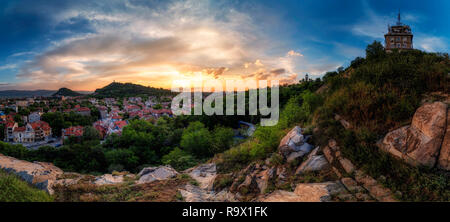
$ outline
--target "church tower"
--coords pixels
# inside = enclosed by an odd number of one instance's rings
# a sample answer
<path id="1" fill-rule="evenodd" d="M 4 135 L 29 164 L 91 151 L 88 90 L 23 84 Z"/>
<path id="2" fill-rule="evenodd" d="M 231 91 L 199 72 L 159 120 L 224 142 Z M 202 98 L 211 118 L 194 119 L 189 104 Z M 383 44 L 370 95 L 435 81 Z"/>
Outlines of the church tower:
<path id="1" fill-rule="evenodd" d="M 408 25 L 401 23 L 401 16 L 399 11 L 398 15 L 397 22 L 394 26 L 388 26 L 388 32 L 385 36 L 385 49 L 387 52 L 391 52 L 393 48 L 394 49 L 405 50 L 413 49 L 413 35 L 411 31 L 411 29 Z"/>

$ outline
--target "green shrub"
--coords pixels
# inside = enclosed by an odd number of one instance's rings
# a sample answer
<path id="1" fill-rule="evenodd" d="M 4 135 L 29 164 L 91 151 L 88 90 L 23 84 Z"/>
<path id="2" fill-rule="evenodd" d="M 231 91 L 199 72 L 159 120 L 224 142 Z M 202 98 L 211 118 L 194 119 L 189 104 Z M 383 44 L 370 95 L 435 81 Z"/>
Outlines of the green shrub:
<path id="1" fill-rule="evenodd" d="M 163 164 L 172 166 L 175 170 L 181 171 L 189 168 L 194 166 L 198 163 L 193 156 L 186 152 L 178 148 L 176 148 L 173 150 L 168 154 L 162 157 L 162 162 Z"/>
<path id="2" fill-rule="evenodd" d="M 22 180 L 15 175 L 9 174 L 2 170 L 0 170 L 0 202 L 49 202 L 53 201 L 52 197 L 42 190 L 37 189 L 32 187 L 26 182 Z"/>

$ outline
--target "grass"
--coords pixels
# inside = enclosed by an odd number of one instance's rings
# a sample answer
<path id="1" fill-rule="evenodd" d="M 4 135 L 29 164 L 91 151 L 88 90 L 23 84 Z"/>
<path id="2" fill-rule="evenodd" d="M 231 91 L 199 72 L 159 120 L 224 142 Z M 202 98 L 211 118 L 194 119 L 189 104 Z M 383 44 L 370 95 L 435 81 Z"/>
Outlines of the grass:
<path id="1" fill-rule="evenodd" d="M 46 192 L 42 190 L 37 189 L 33 187 L 15 175 L 9 174 L 2 170 L 0 170 L 0 202 L 50 202 L 54 199 Z"/>

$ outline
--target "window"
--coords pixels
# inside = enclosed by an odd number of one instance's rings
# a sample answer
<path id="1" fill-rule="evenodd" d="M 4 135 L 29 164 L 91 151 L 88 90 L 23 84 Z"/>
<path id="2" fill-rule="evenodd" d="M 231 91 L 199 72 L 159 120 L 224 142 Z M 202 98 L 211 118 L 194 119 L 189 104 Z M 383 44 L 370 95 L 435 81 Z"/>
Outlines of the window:
<path id="1" fill-rule="evenodd" d="M 397 37 L 397 41 L 400 41 L 401 40 L 400 37 Z"/>
<path id="2" fill-rule="evenodd" d="M 403 42 L 406 42 L 407 41 L 407 37 L 403 37 Z"/>
<path id="3" fill-rule="evenodd" d="M 401 48 L 401 44 L 399 43 L 397 43 L 397 48 Z"/>
<path id="4" fill-rule="evenodd" d="M 391 44 L 391 48 L 395 48 L 395 44 Z"/>
<path id="5" fill-rule="evenodd" d="M 407 48 L 407 44 L 405 43 L 403 43 L 403 48 Z"/>

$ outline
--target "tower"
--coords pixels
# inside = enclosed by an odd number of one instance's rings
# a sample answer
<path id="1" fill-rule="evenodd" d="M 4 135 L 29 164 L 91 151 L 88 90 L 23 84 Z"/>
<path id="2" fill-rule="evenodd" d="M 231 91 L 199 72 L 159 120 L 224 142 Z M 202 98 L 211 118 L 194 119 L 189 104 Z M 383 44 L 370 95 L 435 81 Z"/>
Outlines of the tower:
<path id="1" fill-rule="evenodd" d="M 399 11 L 396 24 L 393 26 L 388 26 L 388 33 L 384 35 L 385 37 L 385 49 L 387 52 L 391 52 L 393 50 L 391 49 L 408 50 L 413 49 L 413 34 L 412 34 L 410 26 L 406 25 L 401 22 L 401 16 L 400 11 Z"/>

